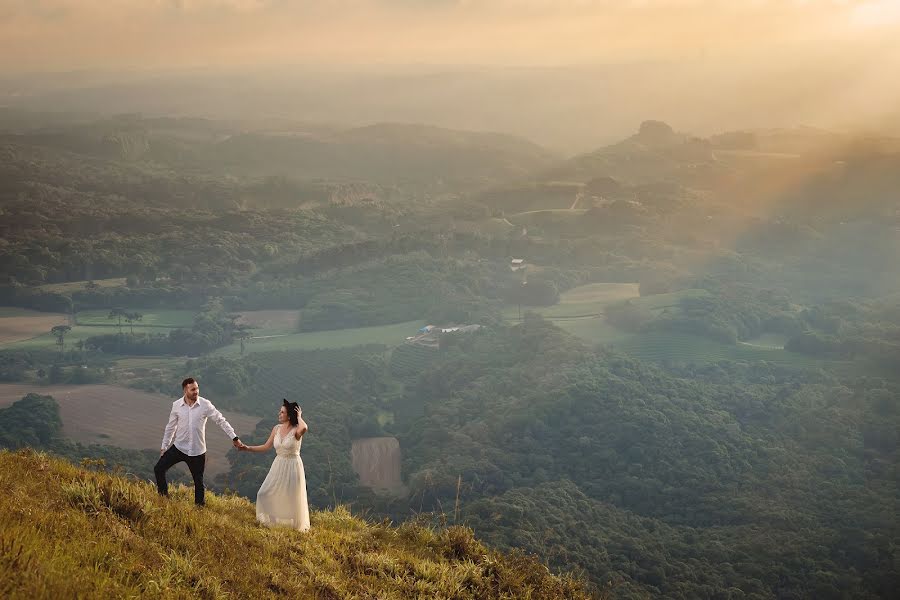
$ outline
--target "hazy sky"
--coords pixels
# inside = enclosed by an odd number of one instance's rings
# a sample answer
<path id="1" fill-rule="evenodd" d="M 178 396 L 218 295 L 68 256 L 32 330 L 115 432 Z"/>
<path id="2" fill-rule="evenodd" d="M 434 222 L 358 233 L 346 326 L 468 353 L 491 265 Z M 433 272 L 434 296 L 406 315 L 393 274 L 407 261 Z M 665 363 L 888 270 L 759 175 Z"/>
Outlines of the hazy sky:
<path id="1" fill-rule="evenodd" d="M 879 60 L 898 50 L 900 35 L 900 0 L 0 0 L 0 71 L 73 69 L 304 64 L 398 65 L 411 64 L 549 65 L 630 60 L 718 57 L 775 57 L 784 52 L 836 54 L 852 46 Z"/>

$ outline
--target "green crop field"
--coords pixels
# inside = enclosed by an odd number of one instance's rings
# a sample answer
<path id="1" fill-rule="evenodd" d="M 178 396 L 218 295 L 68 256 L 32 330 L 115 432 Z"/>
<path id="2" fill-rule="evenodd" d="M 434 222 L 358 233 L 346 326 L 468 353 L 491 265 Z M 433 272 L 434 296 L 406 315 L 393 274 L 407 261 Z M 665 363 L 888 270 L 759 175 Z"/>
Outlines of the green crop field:
<path id="1" fill-rule="evenodd" d="M 114 326 L 97 327 L 89 326 L 75 326 L 65 337 L 65 345 L 66 349 L 71 349 L 79 341 L 85 340 L 89 337 L 106 334 L 114 334 L 118 333 L 118 328 Z M 50 334 L 48 328 L 48 332 L 31 338 L 10 343 L 0 346 L 5 349 L 16 349 L 20 350 L 33 349 L 57 348 L 56 338 Z M 158 329 L 154 329 L 153 333 L 164 333 L 168 330 Z"/>
<path id="2" fill-rule="evenodd" d="M 699 298 L 706 297 L 710 295 L 708 291 L 701 289 L 688 289 L 675 292 L 645 296 L 633 299 L 628 302 L 634 306 L 654 312 L 661 312 L 665 309 L 670 308 L 678 308 L 681 300 L 685 298 Z"/>
<path id="3" fill-rule="evenodd" d="M 834 361 L 824 361 L 780 349 L 767 349 L 741 344 L 731 345 L 688 334 L 665 332 L 649 332 L 642 334 L 634 335 L 613 344 L 617 348 L 639 359 L 657 362 L 705 363 L 726 360 L 755 362 L 762 361 L 796 367 L 822 367 L 834 363 Z"/>
<path id="4" fill-rule="evenodd" d="M 425 324 L 421 320 L 402 323 L 379 326 L 278 335 L 254 337 L 245 344 L 245 352 L 263 352 L 341 348 L 370 344 L 399 345 L 405 341 L 405 337 L 413 335 Z M 217 350 L 213 354 L 234 356 L 240 353 L 239 342 Z"/>
<path id="5" fill-rule="evenodd" d="M 133 322 L 133 326 L 136 331 L 140 328 L 162 328 L 171 329 L 181 327 L 190 328 L 193 324 L 195 311 L 187 310 L 147 309 L 134 309 L 128 308 L 126 312 L 136 312 L 142 315 L 142 320 Z M 78 326 L 99 326 L 106 327 L 117 324 L 117 319 L 109 319 L 110 310 L 84 310 L 77 313 L 75 318 Z M 122 319 L 123 331 L 130 331 L 131 324 Z"/>
<path id="6" fill-rule="evenodd" d="M 165 334 L 178 327 L 192 327 L 194 311 L 149 309 L 145 312 L 141 309 L 133 309 L 143 314 L 142 321 L 137 321 L 132 325 L 135 333 Z M 65 337 L 66 348 L 73 348 L 76 343 L 90 337 L 108 334 L 116 334 L 120 332 L 115 320 L 107 319 L 109 311 L 102 310 L 80 311 L 76 316 L 77 323 Z M 0 347 L 18 349 L 56 348 L 56 338 L 51 334 L 49 326 L 40 331 L 34 331 L 32 337 L 4 344 Z M 131 332 L 132 326 L 123 320 L 121 331 L 127 335 Z"/>
<path id="7" fill-rule="evenodd" d="M 517 321 L 521 310 L 522 316 L 527 311 L 534 312 L 552 321 L 572 319 L 590 318 L 602 316 L 606 306 L 613 303 L 638 297 L 638 283 L 596 283 L 576 287 L 569 290 L 560 295 L 560 302 L 554 305 L 543 307 L 520 307 L 513 305 L 508 305 L 502 312 L 503 319 L 511 321 Z"/>

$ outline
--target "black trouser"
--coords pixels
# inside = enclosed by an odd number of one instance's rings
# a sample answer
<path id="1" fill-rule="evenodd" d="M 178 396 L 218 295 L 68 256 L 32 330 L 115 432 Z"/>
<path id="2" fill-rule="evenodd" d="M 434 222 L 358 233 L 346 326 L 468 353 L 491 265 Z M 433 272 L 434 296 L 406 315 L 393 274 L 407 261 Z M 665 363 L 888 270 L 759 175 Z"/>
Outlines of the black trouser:
<path id="1" fill-rule="evenodd" d="M 195 490 L 195 504 L 203 506 L 205 489 L 203 480 L 206 458 L 206 453 L 196 456 L 188 456 L 173 445 L 160 457 L 154 468 L 158 491 L 163 496 L 168 496 L 168 486 L 166 478 L 166 471 L 179 462 L 186 462 L 193 478 Z"/>

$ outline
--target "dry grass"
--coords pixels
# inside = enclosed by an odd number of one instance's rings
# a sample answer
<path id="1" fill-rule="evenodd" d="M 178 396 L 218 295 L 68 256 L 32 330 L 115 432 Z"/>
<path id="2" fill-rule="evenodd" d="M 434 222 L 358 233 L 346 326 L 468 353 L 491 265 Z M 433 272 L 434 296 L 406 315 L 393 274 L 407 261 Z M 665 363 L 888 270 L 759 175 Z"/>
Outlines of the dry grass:
<path id="1" fill-rule="evenodd" d="M 87 280 L 62 283 L 46 284 L 39 286 L 39 289 L 49 292 L 53 292 L 67 294 L 86 289 Z M 126 278 L 110 278 L 108 279 L 100 279 L 94 280 L 95 284 L 102 288 L 111 287 L 122 287 L 126 285 Z"/>
<path id="2" fill-rule="evenodd" d="M 4 308 L 0 314 L 0 345 L 33 338 L 48 333 L 54 325 L 68 325 L 68 319 L 66 315 L 61 313 L 48 313 L 15 308 Z"/>
<path id="3" fill-rule="evenodd" d="M 154 450 L 159 448 L 173 398 L 123 387 L 108 385 L 81 385 L 37 386 L 25 384 L 0 384 L 0 407 L 8 406 L 30 393 L 53 396 L 59 405 L 63 426 L 63 433 L 66 438 L 86 444 L 96 443 L 129 449 Z M 230 470 L 226 454 L 232 447 L 231 442 L 216 424 L 207 423 L 207 478 Z M 229 411 L 222 411 L 239 435 L 248 435 L 254 431 L 259 418 Z"/>
<path id="4" fill-rule="evenodd" d="M 240 497 L 209 494 L 205 510 L 192 508 L 190 490 L 178 485 L 167 500 L 158 496 L 150 483 L 129 481 L 102 473 L 89 473 L 58 459 L 28 450 L 15 453 L 0 451 L 0 521 L 0 598 L 261 598 L 290 597 L 308 599 L 519 599 L 589 598 L 577 581 L 553 576 L 538 561 L 519 555 L 506 556 L 482 546 L 467 528 L 457 527 L 439 530 L 413 525 L 370 524 L 350 515 L 346 508 L 312 513 L 312 529 L 306 533 L 257 526 L 253 505 Z"/>

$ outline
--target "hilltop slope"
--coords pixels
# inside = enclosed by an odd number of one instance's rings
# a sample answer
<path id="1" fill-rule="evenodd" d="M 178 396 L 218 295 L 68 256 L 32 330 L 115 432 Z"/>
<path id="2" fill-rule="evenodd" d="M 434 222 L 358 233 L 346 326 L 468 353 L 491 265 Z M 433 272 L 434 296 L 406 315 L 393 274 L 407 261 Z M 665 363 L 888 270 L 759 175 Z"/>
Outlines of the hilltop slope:
<path id="1" fill-rule="evenodd" d="M 252 503 L 238 497 L 209 494 L 206 509 L 193 508 L 187 488 L 177 486 L 168 501 L 157 496 L 151 483 L 81 469 L 64 461 L 27 449 L 14 453 L 0 450 L 0 598 L 97 597 L 222 597 L 255 598 L 286 596 L 301 598 L 589 598 L 579 582 L 554 576 L 536 560 L 519 555 L 501 555 L 475 540 L 470 529 L 459 527 L 435 530 L 413 525 L 372 524 L 351 516 L 347 509 L 313 512 L 311 533 L 257 527 Z"/>

